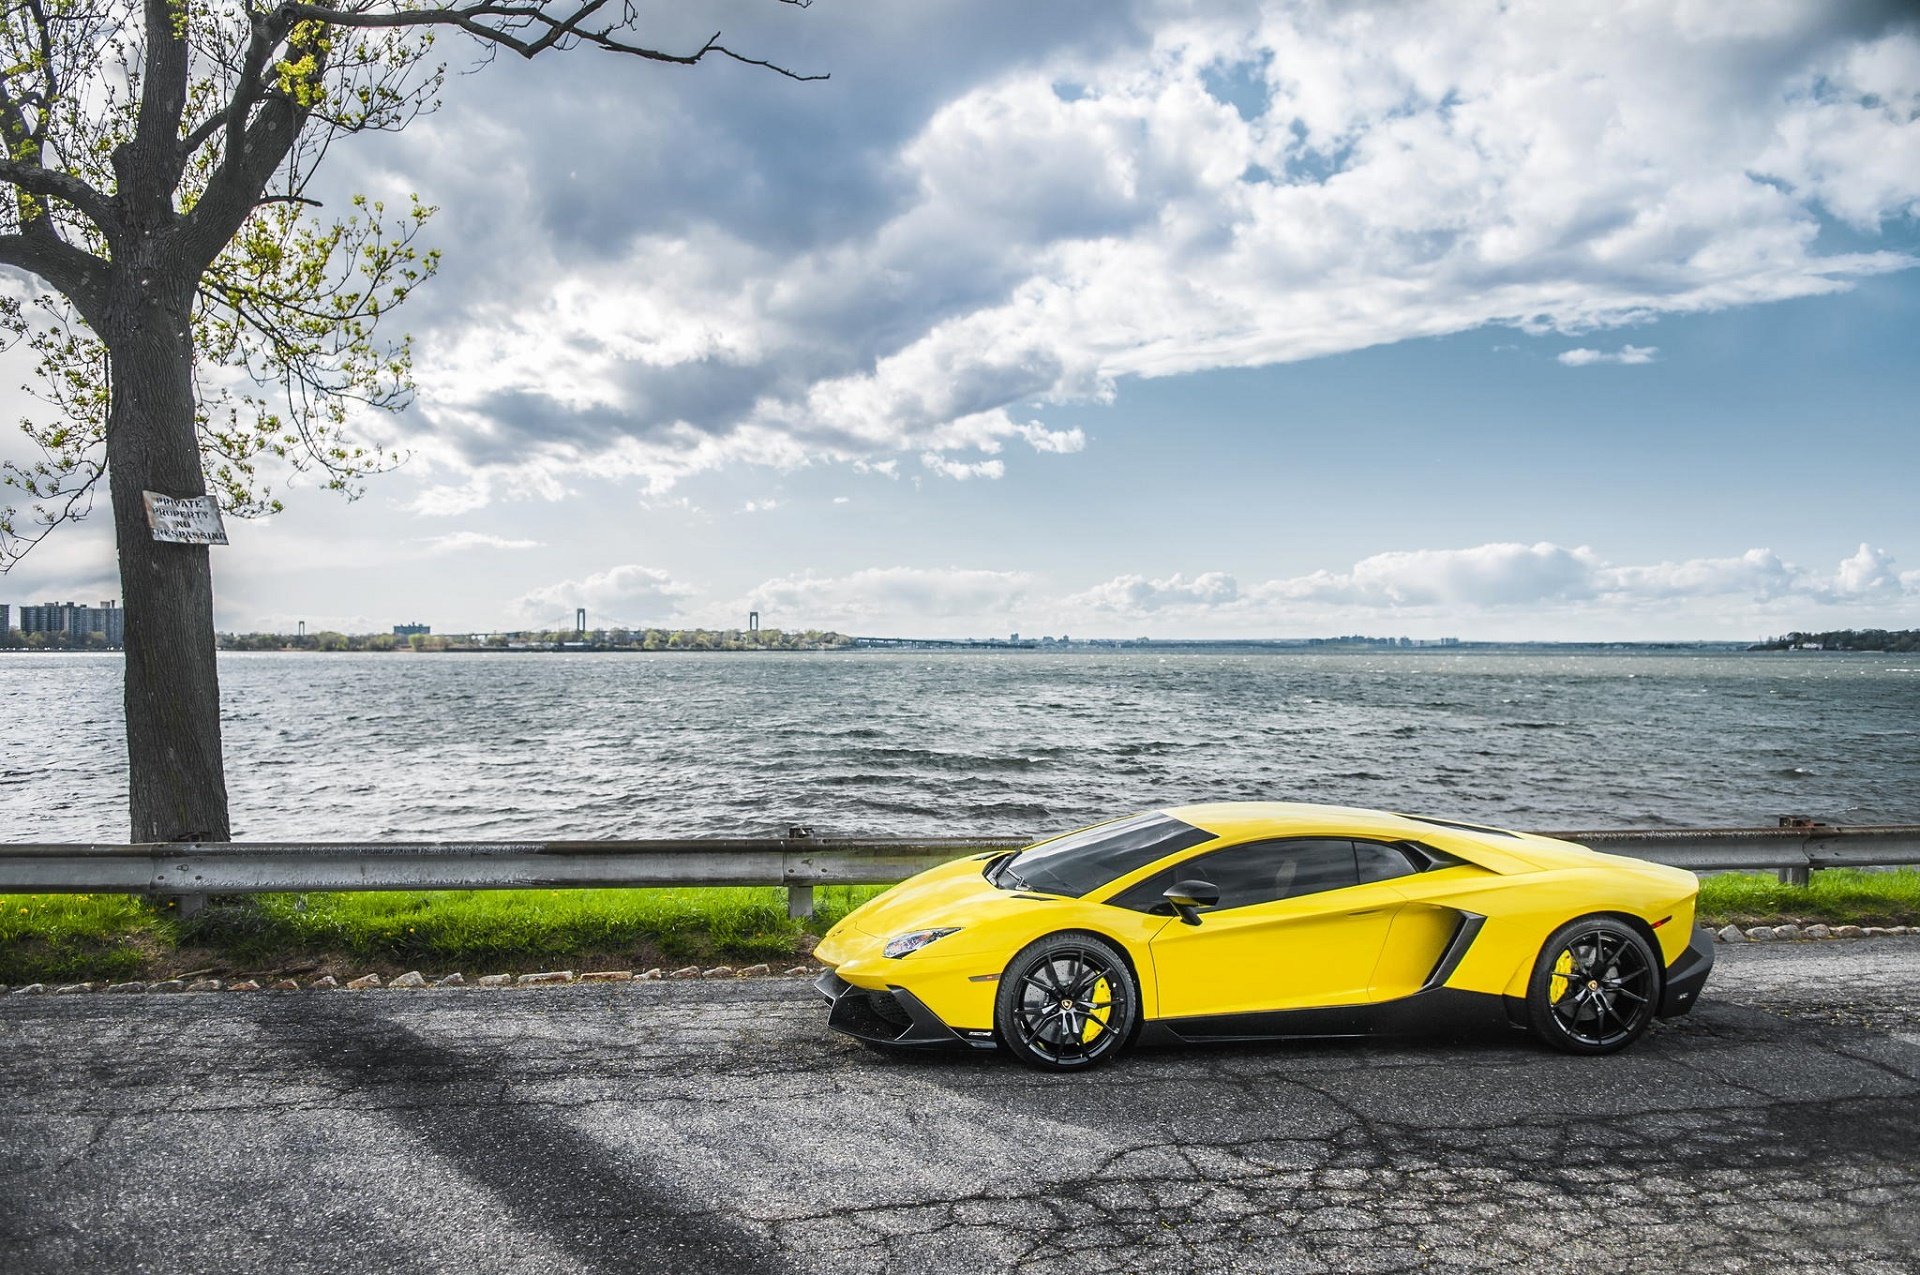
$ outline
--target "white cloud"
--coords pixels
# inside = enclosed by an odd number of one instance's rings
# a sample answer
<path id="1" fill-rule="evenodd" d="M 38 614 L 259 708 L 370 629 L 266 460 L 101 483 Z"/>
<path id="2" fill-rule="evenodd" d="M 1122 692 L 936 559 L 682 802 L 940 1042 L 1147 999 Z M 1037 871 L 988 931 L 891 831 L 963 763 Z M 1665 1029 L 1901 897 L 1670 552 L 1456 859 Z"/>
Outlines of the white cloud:
<path id="1" fill-rule="evenodd" d="M 1775 141 L 1757 165 L 1860 230 L 1873 231 L 1889 218 L 1920 214 L 1920 43 L 1909 32 L 1837 49 L 1802 71 L 1786 90 L 1790 107 L 1777 122 Z"/>
<path id="2" fill-rule="evenodd" d="M 961 617 L 972 619 L 1005 615 L 1025 603 L 1033 587 L 1033 578 L 1022 572 L 956 568 L 938 569 L 894 567 L 868 569 L 841 576 L 798 575 L 765 581 L 731 610 L 758 609 L 772 626 L 872 629 L 884 633 L 907 631 L 917 622 L 939 622 Z"/>
<path id="3" fill-rule="evenodd" d="M 423 553 L 428 556 L 440 556 L 480 549 L 505 550 L 524 550 L 540 547 L 542 542 L 531 539 L 518 539 L 474 531 L 462 531 L 423 539 L 421 543 Z"/>
<path id="4" fill-rule="evenodd" d="M 1585 366 L 1604 363 L 1628 365 L 1643 365 L 1653 362 L 1658 352 L 1657 347 L 1625 344 L 1618 351 L 1610 352 L 1585 347 L 1566 350 L 1557 356 L 1557 361 L 1566 366 Z"/>
<path id="5" fill-rule="evenodd" d="M 1870 596 L 1888 602 L 1920 600 L 1920 573 L 1896 573 L 1892 555 L 1866 545 L 1829 573 L 1795 567 L 1769 549 L 1757 548 L 1737 556 L 1630 565 L 1608 564 L 1592 548 L 1539 544 L 1496 543 L 1466 548 L 1387 552 L 1371 556 L 1342 571 L 1323 570 L 1242 587 L 1222 571 L 1154 580 L 1126 574 L 1061 599 L 1066 612 L 1139 617 L 1177 615 L 1207 626 L 1218 620 L 1310 623 L 1328 617 L 1383 621 L 1416 617 L 1442 618 L 1464 627 L 1480 617 L 1511 613 L 1601 616 L 1706 603 L 1762 604 L 1783 601 L 1822 606 Z"/>
<path id="6" fill-rule="evenodd" d="M 1019 436 L 1037 452 L 1059 454 L 1069 454 L 1083 451 L 1086 445 L 1085 433 L 1077 427 L 1057 431 L 1048 429 L 1037 423 L 1029 423 L 1019 428 Z"/>
<path id="7" fill-rule="evenodd" d="M 1147 632 L 1162 636 L 1308 636 L 1350 632 L 1523 638 L 1742 636 L 1835 624 L 1920 625 L 1920 572 L 1896 575 L 1891 554 L 1869 547 L 1828 571 L 1797 567 L 1766 548 L 1728 557 L 1703 557 L 1642 564 L 1609 562 L 1593 549 L 1538 541 L 1374 554 L 1349 566 L 1244 584 L 1227 572 L 1123 574 L 1087 587 L 1067 588 L 1023 571 L 883 567 L 830 576 L 804 574 L 768 580 L 739 598 L 697 612 L 709 624 L 756 608 L 770 626 L 830 628 L 849 633 L 883 635 L 980 635 L 1010 630 L 1119 636 Z"/>
<path id="8" fill-rule="evenodd" d="M 1641 566 L 1604 567 L 1595 572 L 1596 592 L 1641 601 L 1696 598 L 1706 596 L 1742 595 L 1757 600 L 1766 600 L 1796 592 L 1817 593 L 1823 587 L 1814 583 L 1812 577 L 1782 560 L 1771 549 L 1755 548 L 1735 557 L 1694 559 Z"/>
<path id="9" fill-rule="evenodd" d="M 492 256 L 524 263 L 421 335 L 421 414 L 432 428 L 416 449 L 442 486 L 419 498 L 422 511 L 453 512 L 504 498 L 559 498 L 584 474 L 630 477 L 650 493 L 723 466 L 846 463 L 883 473 L 918 453 L 928 474 L 960 480 L 1001 476 L 1009 439 L 1052 454 L 1080 451 L 1086 436 L 1022 417 L 1062 402 L 1107 399 L 1123 379 L 1276 363 L 1486 326 L 1571 335 L 1685 313 L 1835 292 L 1862 276 L 1913 264 L 1896 251 L 1829 252 L 1818 234 L 1823 213 L 1868 229 L 1920 207 L 1920 35 L 1824 6 L 1575 5 L 1464 0 L 1448 5 L 1155 5 L 1124 11 L 1077 49 L 1056 40 L 980 59 L 932 105 L 896 75 L 835 84 L 834 111 L 801 93 L 780 100 L 788 119 L 733 133 L 686 105 L 679 80 L 630 89 L 658 109 L 609 112 L 622 144 L 592 133 L 528 146 L 506 110 L 424 162 L 428 198 L 485 178 L 496 223 L 551 236 Z M 1654 346 L 1568 349 L 1567 364 L 1648 362 Z M 690 193 L 637 207 L 629 193 L 670 172 Z M 570 250 L 553 222 L 606 226 L 591 255 Z M 840 135 L 851 120 L 914 119 L 906 136 Z M 734 216 L 740 189 L 778 217 Z M 866 35 L 849 19 L 843 49 L 856 57 Z M 1242 82 L 1235 104 L 1215 94 L 1222 75 Z M 799 134 L 818 163 L 789 163 Z M 885 92 L 922 103 L 903 118 Z M 502 160 L 475 168 L 474 146 Z"/>
<path id="10" fill-rule="evenodd" d="M 637 626 L 659 624 L 677 615 L 696 591 L 663 571 L 636 564 L 624 564 L 575 580 L 566 580 L 531 590 L 515 601 L 513 610 L 520 621 L 532 628 L 572 628 L 575 608 L 585 607 L 590 628 L 617 625 Z"/>
<path id="11" fill-rule="evenodd" d="M 741 512 L 747 513 L 766 512 L 780 507 L 780 500 L 770 498 L 762 500 L 748 500 L 743 504 Z"/>
<path id="12" fill-rule="evenodd" d="M 1588 596 L 1592 591 L 1592 577 L 1597 560 L 1589 548 L 1569 549 L 1543 542 L 1535 544 L 1495 543 L 1465 549 L 1386 552 L 1363 559 L 1347 573 L 1317 572 L 1304 577 L 1270 582 L 1256 589 L 1253 596 L 1266 600 L 1356 604 L 1379 607 L 1435 606 L 1488 607 Z"/>
<path id="13" fill-rule="evenodd" d="M 921 457 L 923 465 L 929 470 L 941 476 L 959 481 L 974 479 L 998 480 L 1005 475 L 1005 462 L 997 458 L 983 461 L 965 462 L 950 459 L 936 452 L 925 452 Z"/>
<path id="14" fill-rule="evenodd" d="M 1230 574 L 1210 571 L 1190 578 L 1177 573 L 1164 579 L 1153 579 L 1137 574 L 1119 576 L 1064 599 L 1066 605 L 1100 612 L 1141 615 L 1176 607 L 1213 607 L 1235 603 L 1241 599 L 1237 583 Z"/>
<path id="15" fill-rule="evenodd" d="M 1835 576 L 1834 591 L 1844 596 L 1896 593 L 1911 585 L 1909 580 L 1894 570 L 1892 555 L 1862 542 L 1855 554 L 1842 561 Z"/>

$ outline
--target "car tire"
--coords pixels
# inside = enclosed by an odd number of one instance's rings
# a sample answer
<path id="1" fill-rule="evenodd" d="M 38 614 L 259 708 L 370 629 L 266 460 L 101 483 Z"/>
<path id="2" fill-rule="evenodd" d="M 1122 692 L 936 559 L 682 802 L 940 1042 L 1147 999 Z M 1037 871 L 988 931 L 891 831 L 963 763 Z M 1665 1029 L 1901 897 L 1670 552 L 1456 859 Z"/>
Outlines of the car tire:
<path id="1" fill-rule="evenodd" d="M 1637 929 L 1616 917 L 1597 915 L 1577 919 L 1560 927 L 1547 940 L 1535 962 L 1525 1003 L 1531 1032 L 1546 1045 L 1570 1053 L 1588 1055 L 1610 1054 L 1625 1048 L 1645 1033 L 1652 1021 L 1660 994 L 1662 973 L 1657 951 Z"/>
<path id="2" fill-rule="evenodd" d="M 1140 991 L 1129 963 L 1113 944 L 1092 934 L 1067 932 L 1045 936 L 1019 951 L 1002 972 L 996 995 L 995 1029 L 1003 1045 L 1024 1064 L 1046 1071 L 1084 1070 L 1107 1063 L 1125 1047 L 1139 1023 Z"/>

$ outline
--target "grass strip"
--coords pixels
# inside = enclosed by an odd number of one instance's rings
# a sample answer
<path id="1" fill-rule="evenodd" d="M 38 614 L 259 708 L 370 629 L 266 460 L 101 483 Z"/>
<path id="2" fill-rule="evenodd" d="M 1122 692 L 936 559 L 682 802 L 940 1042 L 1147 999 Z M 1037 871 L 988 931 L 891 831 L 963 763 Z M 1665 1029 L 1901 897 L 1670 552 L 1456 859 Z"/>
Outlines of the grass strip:
<path id="1" fill-rule="evenodd" d="M 785 891 L 773 888 L 399 892 L 261 895 L 250 900 L 218 903 L 189 920 L 142 898 L 111 894 L 0 896 L 0 984 L 165 977 L 202 969 L 238 973 L 303 969 L 337 974 L 403 971 L 523 972 L 557 967 L 638 969 L 689 964 L 791 962 L 810 950 L 813 938 L 883 887 L 827 887 L 816 890 L 816 916 L 803 921 L 787 917 Z M 1809 924 L 1920 925 L 1920 868 L 1885 871 L 1835 869 L 1814 873 L 1810 887 L 1782 886 L 1771 873 L 1722 873 L 1703 878 L 1699 916 L 1710 925 Z"/>
<path id="2" fill-rule="evenodd" d="M 1781 884 L 1774 873 L 1719 873 L 1702 878 L 1699 908 L 1701 919 L 1716 925 L 1765 925 L 1789 922 L 1886 926 L 1920 924 L 1920 869 L 1902 868 L 1890 870 L 1832 869 L 1813 872 L 1808 887 Z"/>
<path id="3" fill-rule="evenodd" d="M 166 906 L 120 894 L 0 896 L 0 984 L 165 977 L 195 970 L 266 972 L 303 966 L 330 973 L 403 971 L 524 972 L 558 966 L 632 968 L 687 964 L 793 962 L 811 949 L 813 938 L 882 887 L 824 887 L 816 890 L 816 916 L 805 920 L 788 918 L 783 888 L 723 888 L 274 894 L 217 902 L 190 919 Z"/>

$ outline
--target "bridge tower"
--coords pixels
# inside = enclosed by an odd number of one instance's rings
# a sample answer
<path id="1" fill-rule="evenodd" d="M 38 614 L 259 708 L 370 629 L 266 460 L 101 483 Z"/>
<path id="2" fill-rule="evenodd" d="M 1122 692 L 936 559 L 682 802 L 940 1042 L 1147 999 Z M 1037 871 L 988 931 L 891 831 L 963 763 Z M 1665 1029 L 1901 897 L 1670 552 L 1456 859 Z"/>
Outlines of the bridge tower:
<path id="1" fill-rule="evenodd" d="M 578 636 L 584 637 L 586 632 L 586 611 L 584 607 L 576 608 L 576 631 Z"/>
<path id="2" fill-rule="evenodd" d="M 749 633 L 757 633 L 760 629 L 760 619 L 758 611 L 754 610 L 749 612 Z"/>

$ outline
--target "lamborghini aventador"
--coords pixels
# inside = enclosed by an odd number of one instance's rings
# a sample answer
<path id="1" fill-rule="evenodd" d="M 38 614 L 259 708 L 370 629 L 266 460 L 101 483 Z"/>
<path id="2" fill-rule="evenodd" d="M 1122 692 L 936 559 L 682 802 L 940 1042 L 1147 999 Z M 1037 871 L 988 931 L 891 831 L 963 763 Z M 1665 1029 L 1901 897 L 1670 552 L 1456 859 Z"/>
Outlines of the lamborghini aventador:
<path id="1" fill-rule="evenodd" d="M 1714 961 L 1711 935 L 1693 924 L 1698 880 L 1687 871 L 1596 852 L 1569 842 L 1471 824 L 1356 809 L 1273 802 L 1185 806 L 1114 820 L 1010 851 L 963 858 L 915 876 L 854 910 L 828 932 L 814 954 L 829 967 L 815 985 L 831 1006 L 829 1026 L 881 1047 L 960 1045 L 1005 1049 L 1030 1066 L 1064 1071 L 1102 1064 L 1138 1040 L 1194 1042 L 1360 1034 L 1496 1022 L 1525 1029 L 1549 1045 L 1572 1053 L 1607 1054 L 1632 1044 L 1655 1020 L 1689 1011 Z"/>

